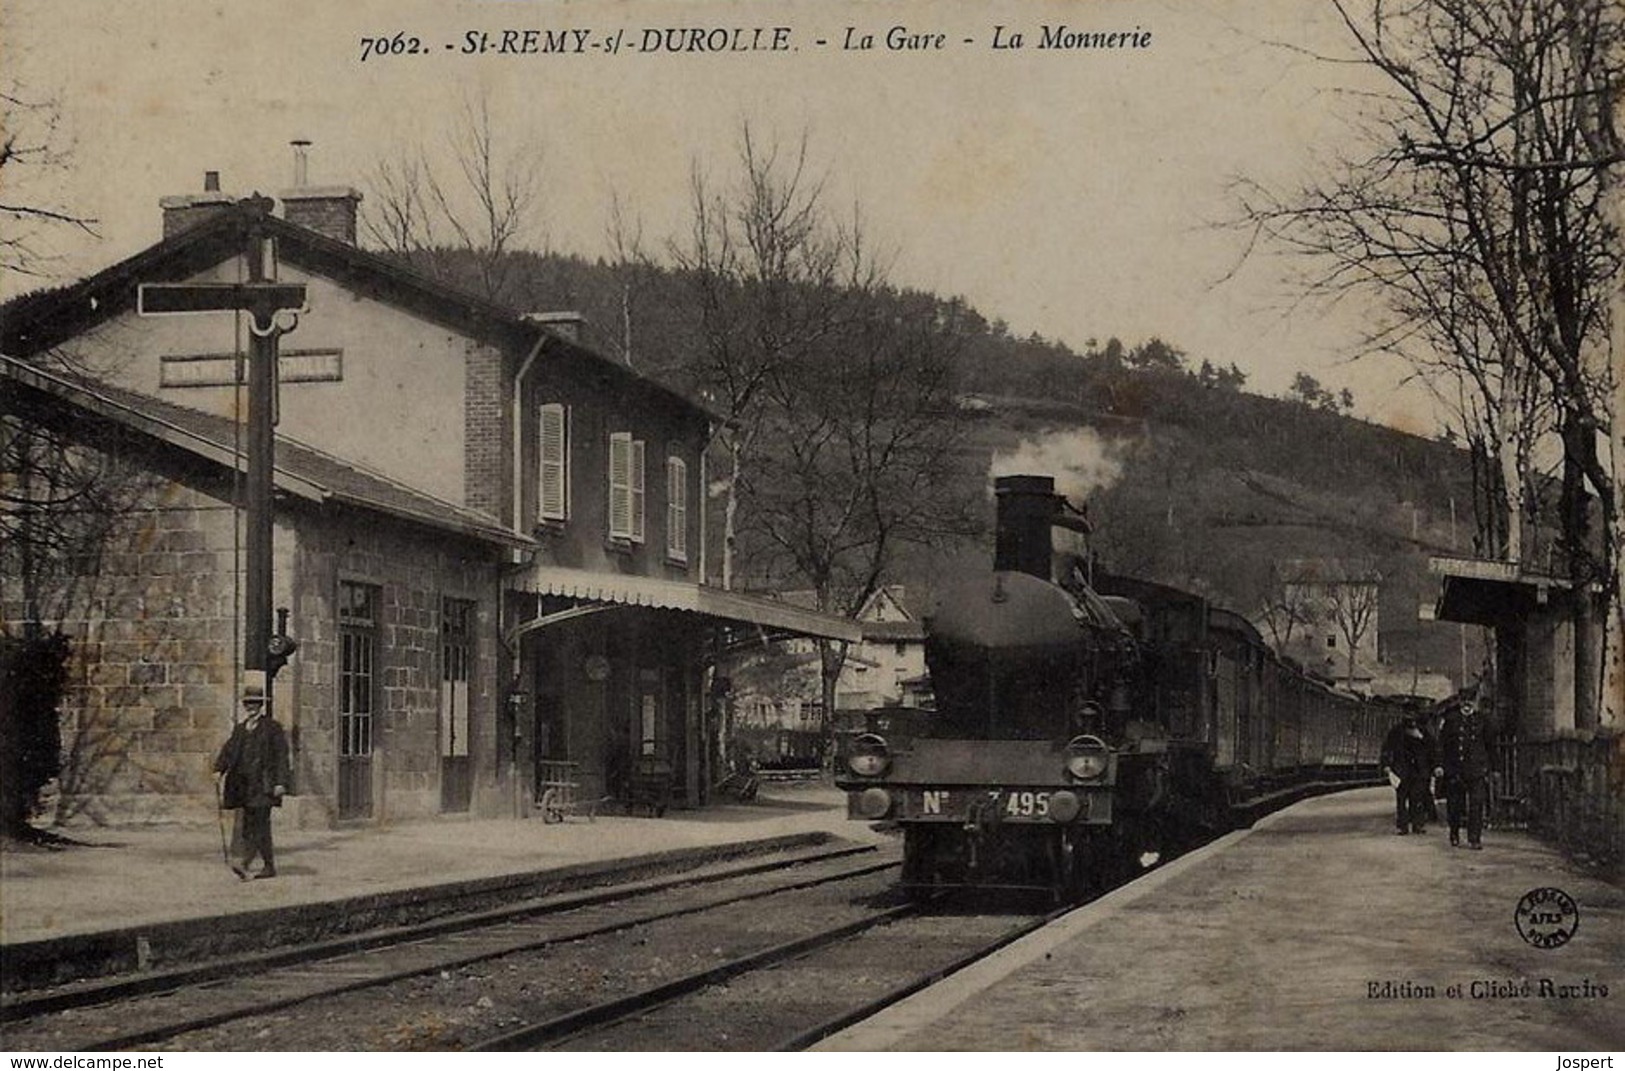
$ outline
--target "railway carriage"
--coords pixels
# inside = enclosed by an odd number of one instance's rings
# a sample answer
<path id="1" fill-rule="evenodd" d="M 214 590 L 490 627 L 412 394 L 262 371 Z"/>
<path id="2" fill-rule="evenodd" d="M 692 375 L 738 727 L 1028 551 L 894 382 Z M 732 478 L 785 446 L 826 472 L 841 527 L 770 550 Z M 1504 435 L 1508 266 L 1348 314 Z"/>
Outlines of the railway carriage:
<path id="1" fill-rule="evenodd" d="M 1041 889 L 1063 898 L 1082 896 L 1247 818 L 1270 801 L 1331 779 L 1373 777 L 1381 738 L 1399 714 L 1399 706 L 1338 692 L 1276 656 L 1246 619 L 1191 593 L 1133 578 L 1088 575 L 1079 557 L 1053 553 L 1052 527 L 1087 528 L 1045 476 L 1010 476 L 996 481 L 998 516 L 994 568 L 944 590 L 927 624 L 926 651 L 938 707 L 923 732 L 905 740 L 868 731 L 842 742 L 836 782 L 847 792 L 851 818 L 896 822 L 905 836 L 903 886 L 915 891 L 954 887 Z"/>

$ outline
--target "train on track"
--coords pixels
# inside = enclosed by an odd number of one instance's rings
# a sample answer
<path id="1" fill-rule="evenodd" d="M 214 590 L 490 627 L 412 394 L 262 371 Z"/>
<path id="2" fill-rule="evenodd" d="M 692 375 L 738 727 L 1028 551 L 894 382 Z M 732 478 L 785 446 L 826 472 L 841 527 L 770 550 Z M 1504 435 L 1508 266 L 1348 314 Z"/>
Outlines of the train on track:
<path id="1" fill-rule="evenodd" d="M 1369 699 L 1335 689 L 1276 656 L 1246 619 L 1198 596 L 1148 581 L 1091 573 L 1086 554 L 1055 550 L 1055 528 L 1086 532 L 1089 526 L 1043 475 L 998 478 L 994 567 L 944 589 L 927 623 L 926 653 L 937 710 L 907 740 L 868 731 L 843 740 L 835 767 L 852 819 L 896 822 L 904 836 L 903 886 L 914 892 L 960 887 L 1044 890 L 1066 901 L 1109 887 L 1159 860 L 1245 821 L 1274 803 L 1332 785 L 1376 781 L 1382 738 L 1405 711 L 1405 701 Z"/>

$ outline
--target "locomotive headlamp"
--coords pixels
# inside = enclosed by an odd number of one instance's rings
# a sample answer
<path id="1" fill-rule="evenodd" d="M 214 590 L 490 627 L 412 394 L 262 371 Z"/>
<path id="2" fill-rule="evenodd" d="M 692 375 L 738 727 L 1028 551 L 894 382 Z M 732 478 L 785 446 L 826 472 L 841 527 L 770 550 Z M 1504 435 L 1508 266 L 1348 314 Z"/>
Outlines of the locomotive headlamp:
<path id="1" fill-rule="evenodd" d="M 851 753 L 847 756 L 847 765 L 854 774 L 865 777 L 877 777 L 885 773 L 890 767 L 891 759 L 886 741 L 879 734 L 864 733 L 854 739 Z"/>
<path id="2" fill-rule="evenodd" d="M 1109 750 L 1104 742 L 1093 736 L 1085 735 L 1071 739 L 1066 748 L 1066 769 L 1071 776 L 1079 780 L 1097 780 L 1106 774 L 1109 764 Z"/>
<path id="3" fill-rule="evenodd" d="M 876 819 L 885 817 L 892 809 L 892 799 L 890 793 L 879 787 L 869 787 L 857 796 L 857 811 L 863 818 Z"/>

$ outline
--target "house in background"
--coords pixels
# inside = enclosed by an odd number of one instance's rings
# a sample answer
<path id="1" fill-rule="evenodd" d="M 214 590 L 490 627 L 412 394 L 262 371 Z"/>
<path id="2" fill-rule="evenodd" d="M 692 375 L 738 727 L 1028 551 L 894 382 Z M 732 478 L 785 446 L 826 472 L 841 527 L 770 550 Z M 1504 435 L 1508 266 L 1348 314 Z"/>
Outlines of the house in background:
<path id="1" fill-rule="evenodd" d="M 639 768 L 664 769 L 679 803 L 705 800 L 719 746 L 705 676 L 736 630 L 857 640 L 854 624 L 778 602 L 717 590 L 706 583 L 705 452 L 714 414 L 671 389 L 581 344 L 568 315 L 521 315 L 418 275 L 354 245 L 359 193 L 347 187 L 299 187 L 269 199 L 233 200 L 210 178 L 203 193 L 164 199 L 163 240 L 80 283 L 11 302 L 0 335 L 4 418 L 85 429 L 84 449 L 107 448 L 91 428 L 117 428 L 126 458 L 154 478 L 153 494 L 104 584 L 108 593 L 72 621 L 86 683 L 73 694 L 70 724 L 113 733 L 107 776 L 82 782 L 109 815 L 148 816 L 212 806 L 206 760 L 230 728 L 239 670 L 240 373 L 246 329 L 233 315 L 138 317 L 134 298 L 142 282 L 241 282 L 252 235 L 271 240 L 274 278 L 307 286 L 307 307 L 280 346 L 274 596 L 301 648 L 276 680 L 276 712 L 293 736 L 301 818 L 307 822 L 374 821 L 450 812 L 527 813 L 549 763 L 568 763 L 584 794 L 625 797 Z"/>
<path id="2" fill-rule="evenodd" d="M 889 585 L 877 590 L 863 605 L 856 616 L 863 640 L 849 650 L 848 658 L 855 662 L 850 676 L 844 667 L 838 693 L 838 706 L 844 709 L 871 709 L 882 706 L 926 707 L 930 705 L 929 679 L 924 654 L 925 629 L 922 623 L 908 607 L 906 589 L 901 585 Z"/>
<path id="3" fill-rule="evenodd" d="M 1352 692 L 1371 694 L 1374 681 L 1380 673 L 1379 646 L 1381 576 L 1373 562 L 1359 559 L 1290 559 L 1277 564 L 1274 597 L 1264 619 L 1255 623 L 1262 635 L 1270 639 L 1279 654 L 1294 660 L 1306 669 Z"/>
<path id="4" fill-rule="evenodd" d="M 933 702 L 924 654 L 925 628 L 908 606 L 905 588 L 897 584 L 879 589 L 865 601 L 855 620 L 862 637 L 848 646 L 836 688 L 835 718 L 824 719 L 819 656 L 815 639 L 794 636 L 774 644 L 743 649 L 729 667 L 734 724 L 740 729 L 824 732 L 827 726 L 857 724 L 866 712 L 889 707 L 931 708 Z M 786 593 L 785 600 L 805 604 L 813 601 L 809 592 Z"/>

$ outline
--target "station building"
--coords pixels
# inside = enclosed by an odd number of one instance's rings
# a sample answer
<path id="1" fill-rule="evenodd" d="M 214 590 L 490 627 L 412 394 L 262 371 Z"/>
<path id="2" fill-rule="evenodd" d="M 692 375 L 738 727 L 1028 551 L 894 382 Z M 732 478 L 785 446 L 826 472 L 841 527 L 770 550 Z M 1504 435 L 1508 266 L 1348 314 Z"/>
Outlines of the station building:
<path id="1" fill-rule="evenodd" d="M 546 780 L 568 778 L 581 799 L 623 799 L 658 777 L 676 806 L 701 804 L 720 773 L 709 669 L 741 633 L 858 639 L 851 622 L 707 584 L 706 456 L 716 413 L 584 344 L 569 314 L 522 315 L 423 277 L 355 245 L 359 193 L 347 187 L 303 187 L 241 202 L 219 192 L 212 175 L 203 193 L 164 199 L 163 240 L 80 283 L 12 301 L 0 329 L 0 417 L 53 428 L 144 481 L 141 501 L 59 625 L 75 639 L 76 661 L 64 726 L 63 810 L 109 820 L 166 818 L 212 806 L 208 763 L 231 727 L 241 663 L 243 376 L 247 317 L 233 314 L 138 316 L 135 299 L 141 283 L 244 281 L 250 234 L 272 238 L 274 278 L 307 286 L 307 307 L 279 343 L 273 599 L 301 647 L 275 680 L 275 714 L 291 732 L 301 823 L 376 822 L 443 814 L 530 814 Z M 15 576 L 0 578 L 8 624 L 23 612 Z"/>

